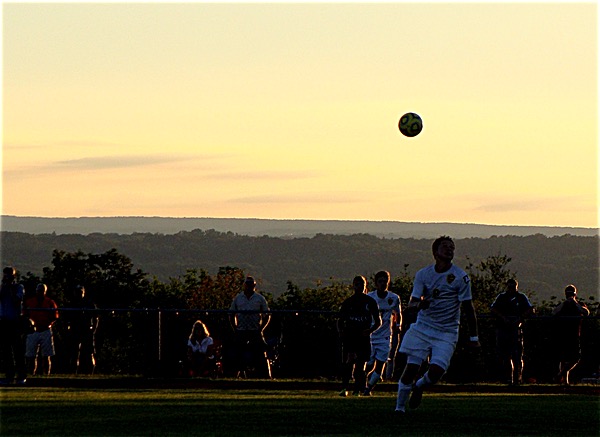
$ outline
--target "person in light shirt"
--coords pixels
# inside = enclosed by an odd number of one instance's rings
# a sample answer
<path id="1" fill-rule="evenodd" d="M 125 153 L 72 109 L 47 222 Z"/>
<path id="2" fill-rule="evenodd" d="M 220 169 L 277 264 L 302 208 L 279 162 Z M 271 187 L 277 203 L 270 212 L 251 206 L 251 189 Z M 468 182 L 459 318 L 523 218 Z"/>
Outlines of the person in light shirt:
<path id="1" fill-rule="evenodd" d="M 194 322 L 187 344 L 187 353 L 188 367 L 190 376 L 202 375 L 207 368 L 207 364 L 210 359 L 215 357 L 209 357 L 209 347 L 214 344 L 214 342 L 206 325 L 200 320 Z"/>
<path id="2" fill-rule="evenodd" d="M 407 363 L 398 384 L 398 389 L 395 411 L 402 414 L 406 412 L 406 404 L 413 409 L 420 406 L 424 389 L 438 382 L 447 370 L 458 341 L 461 307 L 465 314 L 469 332 L 469 347 L 479 347 L 476 313 L 472 301 L 470 278 L 463 270 L 453 264 L 455 245 L 449 236 L 442 236 L 433 241 L 432 250 L 435 263 L 418 271 L 415 277 L 409 305 L 419 310 L 416 322 L 410 326 L 401 343 L 400 352 L 405 353 L 407 357 Z M 430 360 L 429 370 L 416 381 L 422 363 L 429 358 Z"/>
<path id="3" fill-rule="evenodd" d="M 393 359 L 395 352 L 391 354 L 392 337 L 392 328 L 401 325 L 401 310 L 400 300 L 398 295 L 388 290 L 391 278 L 389 271 L 380 271 L 375 274 L 374 280 L 376 289 L 367 294 L 377 302 L 382 321 L 381 326 L 371 334 L 371 356 L 367 364 L 368 374 L 367 381 L 367 385 L 363 393 L 364 396 L 368 396 L 374 387 L 381 379 L 383 371 L 385 365 L 393 366 Z"/>
<path id="4" fill-rule="evenodd" d="M 238 375 L 243 376 L 249 369 L 259 377 L 271 378 L 271 371 L 269 361 L 266 354 L 267 346 L 263 332 L 268 325 L 271 317 L 266 299 L 256 291 L 256 280 L 251 276 L 247 276 L 244 282 L 243 289 L 234 299 L 230 307 L 230 323 L 234 331 L 237 357 Z"/>

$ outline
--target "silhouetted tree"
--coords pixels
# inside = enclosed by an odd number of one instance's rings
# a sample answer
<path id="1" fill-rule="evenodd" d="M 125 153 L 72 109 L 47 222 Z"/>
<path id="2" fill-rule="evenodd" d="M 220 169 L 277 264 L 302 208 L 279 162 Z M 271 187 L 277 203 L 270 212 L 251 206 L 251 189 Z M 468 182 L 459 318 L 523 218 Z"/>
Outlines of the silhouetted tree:
<path id="1" fill-rule="evenodd" d="M 413 278 L 408 269 L 409 264 L 404 264 L 404 268 L 400 275 L 393 277 L 390 286 L 390 290 L 399 295 L 400 297 L 403 308 L 407 306 L 412 292 L 413 284 Z"/>
<path id="2" fill-rule="evenodd" d="M 470 260 L 466 270 L 470 277 L 474 305 L 478 314 L 490 313 L 490 307 L 498 294 L 503 291 L 506 281 L 511 278 L 515 278 L 515 274 L 510 271 L 506 266 L 511 262 L 511 258 L 506 255 L 498 255 L 489 256 L 478 264 L 474 265 Z"/>
<path id="3" fill-rule="evenodd" d="M 58 303 L 68 306 L 72 298 L 72 293 L 77 285 L 84 285 L 88 296 L 101 307 L 126 308 L 139 307 L 148 290 L 149 282 L 146 278 L 147 274 L 139 269 L 135 269 L 131 260 L 126 256 L 119 253 L 114 248 L 102 254 L 86 254 L 81 251 L 70 253 L 60 250 L 53 250 L 52 267 L 43 267 L 43 281 L 54 291 Z"/>

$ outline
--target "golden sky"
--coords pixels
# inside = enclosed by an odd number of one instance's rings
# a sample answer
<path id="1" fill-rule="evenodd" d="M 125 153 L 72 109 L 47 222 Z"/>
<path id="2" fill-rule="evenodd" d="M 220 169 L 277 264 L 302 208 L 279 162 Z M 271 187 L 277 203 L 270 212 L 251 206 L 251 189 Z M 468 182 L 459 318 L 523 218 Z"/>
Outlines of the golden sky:
<path id="1" fill-rule="evenodd" d="M 316 3 L 103 3 L 3 3 L 3 69 L 2 215 L 53 217 L 108 216 L 231 217 L 477 223 L 488 224 L 598 227 L 598 35 L 597 3 Z M 412 110 L 424 119 L 424 131 L 415 138 L 402 137 L 397 128 L 398 117 Z"/>

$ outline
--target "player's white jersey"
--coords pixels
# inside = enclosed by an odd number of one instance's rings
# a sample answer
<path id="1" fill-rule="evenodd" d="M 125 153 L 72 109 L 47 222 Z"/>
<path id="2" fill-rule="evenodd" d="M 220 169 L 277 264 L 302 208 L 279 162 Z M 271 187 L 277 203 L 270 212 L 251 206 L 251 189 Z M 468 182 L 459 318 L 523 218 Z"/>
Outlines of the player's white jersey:
<path id="1" fill-rule="evenodd" d="M 461 269 L 454 265 L 447 271 L 442 273 L 437 273 L 433 264 L 418 271 L 415 278 L 411 296 L 418 299 L 422 297 L 430 300 L 429 308 L 418 311 L 417 323 L 431 327 L 439 330 L 451 332 L 458 332 L 460 319 L 460 302 L 472 299 L 470 281 L 468 275 Z"/>
<path id="2" fill-rule="evenodd" d="M 400 300 L 397 294 L 386 290 L 386 295 L 382 298 L 379 297 L 377 291 L 375 290 L 368 293 L 368 296 L 372 297 L 377 303 L 382 321 L 381 326 L 371 334 L 371 342 L 379 340 L 384 341 L 389 341 L 391 336 L 392 313 L 400 314 Z"/>

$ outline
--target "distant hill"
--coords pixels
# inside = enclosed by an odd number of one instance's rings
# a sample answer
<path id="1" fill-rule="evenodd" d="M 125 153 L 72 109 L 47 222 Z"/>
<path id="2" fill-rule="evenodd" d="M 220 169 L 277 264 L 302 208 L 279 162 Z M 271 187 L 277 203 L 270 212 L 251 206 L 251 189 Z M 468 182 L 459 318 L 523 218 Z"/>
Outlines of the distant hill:
<path id="1" fill-rule="evenodd" d="M 381 238 L 434 238 L 443 234 L 458 238 L 488 238 L 494 236 L 524 236 L 540 234 L 549 237 L 566 235 L 581 236 L 598 236 L 598 228 L 563 227 L 504 226 L 472 224 L 377 221 L 305 220 L 244 219 L 230 218 L 179 218 L 157 217 L 94 217 L 60 218 L 23 217 L 3 215 L 0 218 L 0 231 L 21 232 L 33 234 L 74 234 L 87 235 L 95 233 L 127 234 L 142 233 L 176 234 L 182 231 L 203 230 L 212 230 L 250 236 L 267 236 L 285 238 L 311 237 L 320 234 L 348 235 L 359 234 L 368 234 Z"/>
<path id="2" fill-rule="evenodd" d="M 114 249 L 130 258 L 136 268 L 163 281 L 184 275 L 187 269 L 202 269 L 214 275 L 220 267 L 238 267 L 257 278 L 261 290 L 270 292 L 277 296 L 286 290 L 288 280 L 301 287 L 313 287 L 318 283 L 328 284 L 331 278 L 349 283 L 356 274 L 369 275 L 381 269 L 389 270 L 395 277 L 405 270 L 413 277 L 416 270 L 432 262 L 431 247 L 432 238 L 383 238 L 363 233 L 351 235 L 318 234 L 314 236 L 287 238 L 267 236 L 251 236 L 212 230 L 192 230 L 172 234 L 144 233 L 122 234 L 111 233 L 73 234 L 38 234 L 0 231 L 0 257 L 3 265 L 13 265 L 22 273 L 31 272 L 41 276 L 44 267 L 51 265 L 53 250 L 99 254 Z M 553 296 L 560 296 L 566 284 L 576 283 L 582 297 L 599 296 L 599 237 L 566 235 L 550 237 L 537 234 L 528 236 L 507 236 L 455 238 L 457 249 L 455 264 L 464 268 L 495 255 L 506 255 L 511 258 L 509 269 L 516 274 L 523 292 L 535 292 L 537 300 L 546 300 Z"/>

